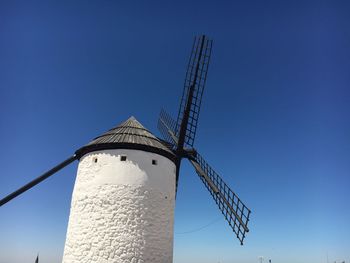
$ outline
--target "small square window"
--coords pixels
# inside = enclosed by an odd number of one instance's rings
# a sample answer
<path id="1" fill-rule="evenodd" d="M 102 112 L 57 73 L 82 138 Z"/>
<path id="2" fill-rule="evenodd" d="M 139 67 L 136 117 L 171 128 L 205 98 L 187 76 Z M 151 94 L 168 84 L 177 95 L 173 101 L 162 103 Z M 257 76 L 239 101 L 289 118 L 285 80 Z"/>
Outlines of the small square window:
<path id="1" fill-rule="evenodd" d="M 98 159 L 97 157 L 94 157 L 93 160 L 94 163 L 97 163 Z"/>
<path id="2" fill-rule="evenodd" d="M 120 158 L 121 161 L 126 161 L 127 160 L 127 156 L 122 155 Z"/>
<path id="3" fill-rule="evenodd" d="M 153 159 L 152 161 L 152 165 L 157 165 L 157 160 Z"/>

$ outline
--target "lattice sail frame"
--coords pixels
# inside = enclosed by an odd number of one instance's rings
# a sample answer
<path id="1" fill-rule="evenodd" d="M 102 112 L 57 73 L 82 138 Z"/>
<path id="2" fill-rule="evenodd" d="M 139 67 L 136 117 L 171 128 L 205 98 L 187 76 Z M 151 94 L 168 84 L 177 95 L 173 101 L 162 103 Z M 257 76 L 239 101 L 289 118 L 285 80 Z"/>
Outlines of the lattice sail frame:
<path id="1" fill-rule="evenodd" d="M 188 65 L 185 79 L 183 92 L 177 119 L 175 131 L 175 134 L 179 137 L 180 128 L 186 107 L 186 104 L 188 100 L 190 89 L 193 85 L 194 89 L 190 110 L 188 124 L 186 128 L 185 143 L 186 146 L 193 147 L 193 145 L 196 133 L 198 120 L 202 97 L 205 85 L 211 53 L 212 47 L 212 40 L 210 40 L 204 36 L 195 37 L 190 58 Z"/>
<path id="2" fill-rule="evenodd" d="M 163 109 L 162 108 L 158 121 L 158 128 L 167 144 L 168 148 L 173 149 L 174 149 L 178 142 L 178 138 L 176 136 L 174 132 L 176 125 L 176 123 L 170 115 Z"/>
<path id="3" fill-rule="evenodd" d="M 196 151 L 193 147 L 197 126 L 202 97 L 204 89 L 212 47 L 212 41 L 207 39 L 205 36 L 195 38 L 185 80 L 185 83 L 179 110 L 176 122 L 162 109 L 158 123 L 158 127 L 161 132 L 164 139 L 163 143 L 171 146 L 167 146 L 176 153 L 176 149 L 180 147 L 187 146 L 184 150 L 185 155 L 179 155 L 179 159 L 186 158 L 191 162 L 200 178 L 212 196 L 217 205 L 242 245 L 248 231 L 249 233 L 248 224 L 251 211 L 247 207 L 241 200 L 228 186 L 222 179 Z M 187 127 L 183 128 L 181 127 L 183 120 L 188 117 Z M 181 142 L 180 133 L 185 137 L 184 144 L 180 146 Z M 189 116 L 183 113 L 189 108 L 185 103 L 190 103 L 189 112 Z"/>
<path id="4" fill-rule="evenodd" d="M 249 218 L 251 211 L 231 189 L 227 185 L 222 179 L 209 165 L 197 152 L 195 160 L 190 160 L 195 168 L 197 173 L 204 184 L 212 196 L 214 200 L 235 234 L 240 241 L 242 246 L 246 233 L 249 232 L 248 226 Z"/>

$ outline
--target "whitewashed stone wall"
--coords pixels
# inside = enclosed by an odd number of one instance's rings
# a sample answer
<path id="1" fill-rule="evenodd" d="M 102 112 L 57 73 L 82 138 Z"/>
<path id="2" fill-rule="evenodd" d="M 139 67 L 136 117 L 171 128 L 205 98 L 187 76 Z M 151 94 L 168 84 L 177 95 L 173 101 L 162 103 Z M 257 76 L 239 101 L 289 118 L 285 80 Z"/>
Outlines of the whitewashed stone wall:
<path id="1" fill-rule="evenodd" d="M 76 181 L 73 193 L 65 247 L 63 259 L 64 263 L 83 262 L 154 263 L 171 263 L 173 255 L 173 228 L 175 193 L 175 164 L 168 159 L 157 154 L 136 150 L 107 150 L 90 153 L 80 159 Z M 121 161 L 120 155 L 128 156 L 126 161 Z M 156 160 L 158 165 L 152 165 L 152 160 Z"/>

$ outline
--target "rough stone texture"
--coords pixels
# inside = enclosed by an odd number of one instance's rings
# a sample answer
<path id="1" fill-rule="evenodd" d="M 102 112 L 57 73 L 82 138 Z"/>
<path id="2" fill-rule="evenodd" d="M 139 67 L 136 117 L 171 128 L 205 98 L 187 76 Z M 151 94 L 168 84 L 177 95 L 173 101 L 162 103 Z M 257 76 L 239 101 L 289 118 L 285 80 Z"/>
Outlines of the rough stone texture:
<path id="1" fill-rule="evenodd" d="M 63 262 L 95 262 L 168 263 L 172 262 L 173 250 L 173 220 L 175 193 L 175 164 L 168 159 L 156 154 L 134 150 L 107 150 L 103 151 L 90 153 L 81 158 L 79 165 L 76 183 L 74 188 L 64 253 Z M 127 155 L 127 161 L 120 161 L 120 155 Z M 157 160 L 157 165 L 152 165 L 152 159 Z"/>

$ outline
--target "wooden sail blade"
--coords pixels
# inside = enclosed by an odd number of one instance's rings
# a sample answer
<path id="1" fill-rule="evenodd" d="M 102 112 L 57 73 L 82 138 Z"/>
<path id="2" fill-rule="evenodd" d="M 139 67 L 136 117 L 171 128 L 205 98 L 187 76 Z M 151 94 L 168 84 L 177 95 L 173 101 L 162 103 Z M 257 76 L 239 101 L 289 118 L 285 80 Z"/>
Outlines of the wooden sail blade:
<path id="1" fill-rule="evenodd" d="M 160 113 L 160 116 L 158 120 L 158 128 L 161 133 L 164 140 L 168 146 L 169 148 L 173 149 L 178 143 L 178 139 L 174 132 L 176 125 L 176 123 L 172 118 L 166 111 L 162 109 Z"/>
<path id="2" fill-rule="evenodd" d="M 251 211 L 247 207 L 233 191 L 227 185 L 222 179 L 208 164 L 201 156 L 197 153 L 195 158 L 190 160 L 200 178 L 206 187 L 209 191 L 217 205 L 242 245 L 247 232 L 249 232 L 248 226 L 249 218 Z"/>
<path id="3" fill-rule="evenodd" d="M 204 35 L 195 38 L 187 69 L 184 86 L 182 97 L 178 114 L 175 132 L 180 141 L 179 146 L 181 147 L 185 146 L 192 147 L 193 145 L 196 133 L 202 97 L 205 86 L 209 63 L 211 54 L 212 44 L 212 40 L 210 40 L 205 36 Z"/>

